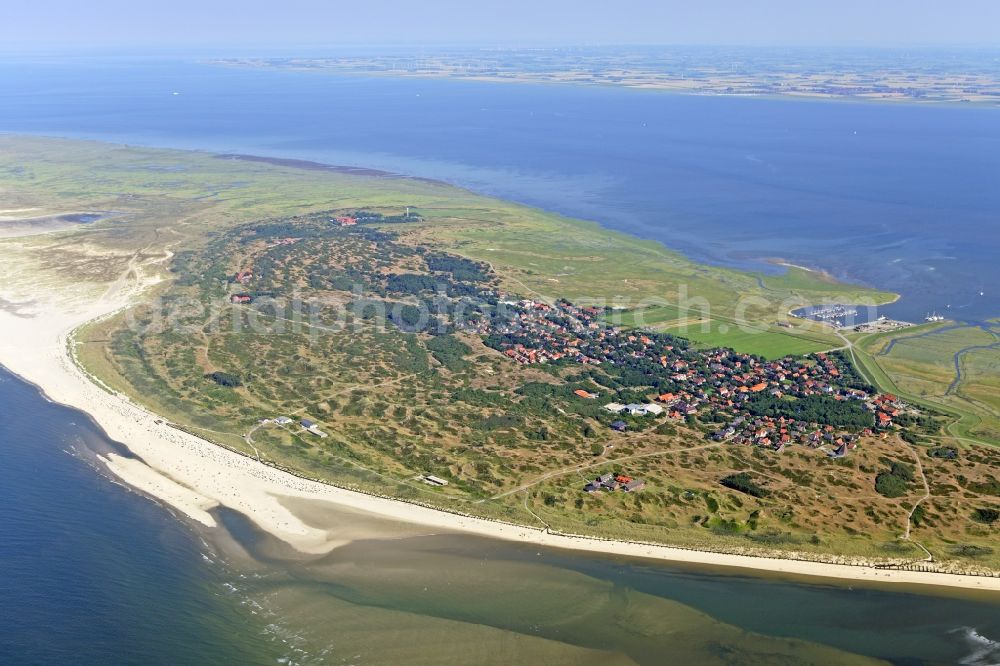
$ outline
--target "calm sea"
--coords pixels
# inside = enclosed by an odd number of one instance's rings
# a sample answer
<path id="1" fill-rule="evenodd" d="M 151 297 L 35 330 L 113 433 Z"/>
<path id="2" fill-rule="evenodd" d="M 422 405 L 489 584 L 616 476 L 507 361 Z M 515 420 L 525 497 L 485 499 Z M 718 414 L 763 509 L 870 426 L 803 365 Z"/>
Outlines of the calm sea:
<path id="1" fill-rule="evenodd" d="M 84 414 L 45 401 L 34 387 L 19 380 L 0 368 L 0 664 L 183 664 L 272 663 L 284 653 L 282 644 L 260 629 L 250 610 L 233 601 L 227 584 L 233 575 L 199 536 L 161 507 L 111 482 L 96 471 L 94 453 L 116 448 Z"/>
<path id="2" fill-rule="evenodd" d="M 763 261 L 772 257 L 826 270 L 838 277 L 901 292 L 905 298 L 884 313 L 917 321 L 932 311 L 973 322 L 1000 315 L 1000 108 L 812 102 L 675 95 L 623 89 L 334 76 L 316 73 L 242 70 L 179 62 L 80 60 L 0 61 L 0 131 L 87 137 L 149 145 L 252 153 L 374 167 L 449 181 L 477 190 L 590 220 L 665 243 L 700 261 L 768 271 L 776 269 Z"/>

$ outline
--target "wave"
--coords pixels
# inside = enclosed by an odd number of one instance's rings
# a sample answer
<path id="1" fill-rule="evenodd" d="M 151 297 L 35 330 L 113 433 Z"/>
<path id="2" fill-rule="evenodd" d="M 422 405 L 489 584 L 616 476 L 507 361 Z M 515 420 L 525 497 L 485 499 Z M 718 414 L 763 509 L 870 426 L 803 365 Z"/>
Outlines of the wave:
<path id="1" fill-rule="evenodd" d="M 974 627 L 959 627 L 950 633 L 961 633 L 972 652 L 957 663 L 963 666 L 1000 666 L 1000 642 L 991 639 L 981 634 Z"/>

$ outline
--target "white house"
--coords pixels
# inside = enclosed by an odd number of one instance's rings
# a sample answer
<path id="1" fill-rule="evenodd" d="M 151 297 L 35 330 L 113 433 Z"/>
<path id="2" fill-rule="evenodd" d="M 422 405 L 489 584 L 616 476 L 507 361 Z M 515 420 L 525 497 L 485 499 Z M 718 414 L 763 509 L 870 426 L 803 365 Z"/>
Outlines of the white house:
<path id="1" fill-rule="evenodd" d="M 432 475 L 424 475 L 424 482 L 430 485 L 439 486 L 448 486 L 448 481 L 439 477 Z"/>

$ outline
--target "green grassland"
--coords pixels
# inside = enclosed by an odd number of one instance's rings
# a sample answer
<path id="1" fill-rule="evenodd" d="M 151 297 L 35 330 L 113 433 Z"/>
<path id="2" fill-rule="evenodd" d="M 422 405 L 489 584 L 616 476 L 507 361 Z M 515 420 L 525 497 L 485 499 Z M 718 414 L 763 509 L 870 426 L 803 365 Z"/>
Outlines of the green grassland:
<path id="1" fill-rule="evenodd" d="M 644 308 L 612 312 L 608 319 L 612 324 L 628 328 L 636 328 L 668 333 L 690 339 L 703 348 L 728 347 L 747 353 L 756 354 L 769 359 L 781 358 L 787 355 L 801 355 L 829 350 L 843 345 L 830 328 L 814 322 L 787 317 L 779 323 L 770 324 L 739 321 L 720 315 L 704 315 L 698 309 L 682 312 L 677 306 L 653 306 Z"/>
<path id="2" fill-rule="evenodd" d="M 419 208 L 429 223 L 413 232 L 415 239 L 491 264 L 512 291 L 548 299 L 563 297 L 579 303 L 598 302 L 632 308 L 688 302 L 722 321 L 736 320 L 737 297 L 748 298 L 742 320 L 767 330 L 792 307 L 835 299 L 845 302 L 886 302 L 895 295 L 829 281 L 821 275 L 792 268 L 786 276 L 770 277 L 699 265 L 658 243 L 607 230 L 596 225 L 481 196 L 457 188 L 416 179 L 367 177 L 241 161 L 219 160 L 209 154 L 148 149 L 61 140 L 0 136 L 0 184 L 11 204 L 124 212 L 117 222 L 96 225 L 95 240 L 106 240 L 120 250 L 173 246 L 182 238 L 198 244 L 212 228 L 223 229 L 241 221 L 336 208 L 413 206 Z M 820 327 L 795 322 L 817 340 L 837 346 L 839 340 Z"/>
<path id="3" fill-rule="evenodd" d="M 389 271 L 428 275 L 427 256 L 440 251 L 487 263 L 492 269 L 482 283 L 526 297 L 620 306 L 633 323 L 668 330 L 683 325 L 677 303 L 694 299 L 711 325 L 687 327 L 699 345 L 725 344 L 771 357 L 844 346 L 831 330 L 806 321 L 782 326 L 788 309 L 813 302 L 887 301 L 894 297 L 796 270 L 775 278 L 698 265 L 659 244 L 435 183 L 392 176 L 372 177 L 216 158 L 206 154 L 131 148 L 84 142 L 2 136 L 0 140 L 0 191 L 6 206 L 47 212 L 114 211 L 114 216 L 74 231 L 0 241 L 8 265 L 47 288 L 92 293 L 133 272 L 165 277 L 126 313 L 86 326 L 76 336 L 78 359 L 99 380 L 134 397 L 179 427 L 267 462 L 342 485 L 490 517 L 615 538 L 642 538 L 709 548 L 918 558 L 914 546 L 897 540 L 922 489 L 914 482 L 899 499 L 875 493 L 874 476 L 889 463 L 923 456 L 939 490 L 919 536 L 941 558 L 998 568 L 997 554 L 989 547 L 996 528 L 973 522 L 974 509 L 997 504 L 992 479 L 1000 449 L 964 448 L 958 461 L 933 459 L 895 437 L 868 441 L 850 458 L 834 461 L 820 451 L 796 448 L 781 455 L 707 441 L 712 424 L 674 424 L 655 418 L 626 433 L 611 433 L 597 402 L 574 396 L 573 388 L 594 389 L 593 378 L 576 367 L 519 366 L 465 332 L 436 335 L 379 325 L 365 314 L 370 301 L 346 290 L 339 277 L 351 273 L 370 280 Z M 961 398 L 970 404 L 995 405 L 991 349 L 966 352 Z M 324 223 L 331 211 L 366 209 L 396 215 L 408 205 L 420 212 L 424 221 L 351 231 Z M 583 480 L 614 469 L 647 477 L 649 493 L 583 495 Z M 249 291 L 275 294 L 274 304 L 255 310 L 229 304 L 233 274 L 249 265 L 260 275 Z M 883 367 L 875 339 L 856 342 L 862 368 L 883 386 L 903 374 Z M 745 470 L 770 491 L 768 497 L 752 497 L 719 485 L 720 477 Z M 944 348 L 916 375 L 938 389 L 946 378 Z M 281 415 L 315 420 L 330 437 L 321 439 L 297 426 L 258 422 Z M 325 306 L 299 320 L 288 307 L 292 295 Z M 427 472 L 450 479 L 448 488 L 433 488 L 418 481 Z M 412 302 L 404 294 L 382 293 L 381 302 L 402 307 Z M 972 334 L 949 344 L 978 345 L 986 339 Z M 287 228 L 301 239 L 292 244 L 277 243 Z M 762 333 L 749 333 L 734 324 L 741 319 Z M 164 313 L 172 314 L 173 326 L 157 326 Z M 752 297 L 744 309 L 734 301 Z"/>
<path id="4" fill-rule="evenodd" d="M 1000 415 L 1000 350 L 993 348 L 991 349 L 981 349 L 965 353 L 961 359 L 963 379 L 957 389 L 958 394 L 978 405 L 985 411 L 989 411 L 995 416 Z"/>
<path id="5" fill-rule="evenodd" d="M 852 335 L 855 356 L 870 380 L 913 401 L 952 416 L 956 420 L 945 429 L 956 442 L 975 442 L 993 445 L 1000 443 L 1000 337 L 995 326 L 975 326 L 938 323 L 898 331 L 878 334 Z"/>
<path id="6" fill-rule="evenodd" d="M 689 338 L 703 347 L 709 348 L 720 347 L 729 347 L 771 359 L 780 358 L 789 355 L 803 355 L 828 350 L 839 345 L 833 344 L 821 334 L 812 334 L 806 329 L 800 334 L 792 334 L 770 328 L 737 328 L 722 322 L 716 324 L 707 332 L 684 327 L 679 328 L 665 327 L 658 330 Z"/>
<path id="7" fill-rule="evenodd" d="M 843 343 L 830 328 L 786 316 L 790 310 L 812 303 L 883 303 L 895 299 L 895 295 L 831 281 L 821 274 L 793 268 L 784 276 L 768 277 L 728 269 L 699 265 L 658 243 L 602 229 L 598 225 L 565 218 L 521 207 L 507 205 L 490 211 L 450 211 L 444 216 L 433 210 L 424 211 L 432 223 L 423 234 L 465 256 L 490 263 L 512 290 L 539 298 L 563 297 L 582 304 L 592 303 L 638 311 L 655 310 L 646 321 L 661 330 L 688 323 L 688 336 L 707 345 L 726 343 L 738 351 L 755 352 L 763 350 L 774 356 L 840 347 Z M 701 319 L 712 322 L 707 332 L 701 333 Z"/>
<path id="8" fill-rule="evenodd" d="M 89 142 L 0 135 L 0 186 L 5 208 L 38 207 L 38 213 L 72 210 L 114 211 L 119 214 L 113 221 L 95 224 L 87 240 L 124 251 L 147 247 L 152 251 L 174 246 L 180 241 L 199 244 L 215 229 L 224 229 L 242 221 L 339 207 L 401 205 L 432 207 L 447 202 L 473 203 L 479 197 L 444 185 L 398 177 L 377 178 L 275 166 L 264 163 L 219 159 L 205 153 L 149 149 Z"/>

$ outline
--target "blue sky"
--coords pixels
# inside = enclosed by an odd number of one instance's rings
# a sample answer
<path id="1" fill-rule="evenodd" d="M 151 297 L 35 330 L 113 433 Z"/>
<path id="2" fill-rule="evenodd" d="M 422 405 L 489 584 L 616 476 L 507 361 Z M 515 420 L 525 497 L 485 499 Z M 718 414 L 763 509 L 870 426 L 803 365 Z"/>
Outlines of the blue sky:
<path id="1" fill-rule="evenodd" d="M 4 0 L 0 15 L 0 50 L 23 50 L 205 47 L 257 49 L 373 44 L 478 44 L 482 45 L 587 44 L 721 44 L 898 46 L 903 45 L 1000 45 L 1000 0 L 987 0 L 519 0 L 168 0 Z"/>

